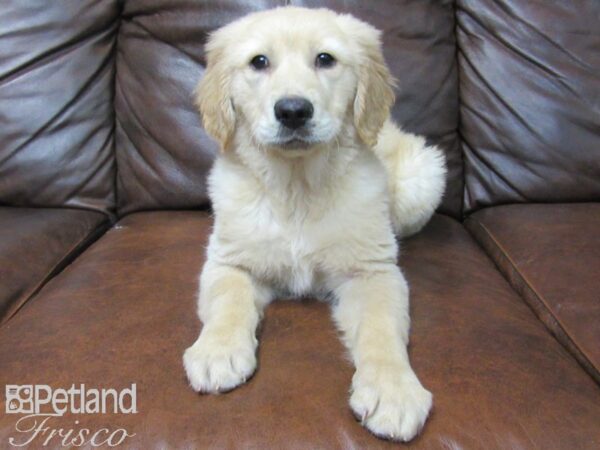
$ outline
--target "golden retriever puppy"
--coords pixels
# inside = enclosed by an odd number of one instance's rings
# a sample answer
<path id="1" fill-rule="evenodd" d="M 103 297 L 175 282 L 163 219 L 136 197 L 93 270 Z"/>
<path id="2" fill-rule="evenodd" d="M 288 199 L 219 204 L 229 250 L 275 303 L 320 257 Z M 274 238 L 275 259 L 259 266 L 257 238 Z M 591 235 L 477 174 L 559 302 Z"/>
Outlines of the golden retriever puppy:
<path id="1" fill-rule="evenodd" d="M 368 429 L 378 436 L 405 441 L 413 438 L 424 424 L 432 404 L 432 395 L 423 387 L 410 365 L 407 350 L 409 332 L 408 285 L 396 264 L 398 249 L 395 233 L 403 236 L 420 230 L 440 202 L 445 184 L 445 163 L 442 153 L 419 137 L 403 133 L 388 118 L 394 99 L 392 80 L 382 56 L 379 30 L 349 15 L 340 15 L 328 10 L 285 7 L 252 14 L 215 31 L 207 45 L 207 70 L 197 89 L 197 101 L 206 131 L 220 143 L 222 149 L 209 176 L 209 190 L 216 218 L 200 280 L 199 314 L 204 326 L 198 340 L 184 353 L 184 364 L 192 389 L 205 393 L 225 392 L 245 382 L 256 369 L 257 329 L 264 307 L 276 297 L 310 295 L 331 301 L 334 320 L 341 332 L 356 368 L 351 387 L 350 407 Z"/>

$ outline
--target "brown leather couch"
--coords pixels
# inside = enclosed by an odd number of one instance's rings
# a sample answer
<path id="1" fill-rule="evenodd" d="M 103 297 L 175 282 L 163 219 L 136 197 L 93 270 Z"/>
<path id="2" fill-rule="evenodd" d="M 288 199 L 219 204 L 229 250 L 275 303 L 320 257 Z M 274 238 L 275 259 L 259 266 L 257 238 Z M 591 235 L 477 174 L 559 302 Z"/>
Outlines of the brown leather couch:
<path id="1" fill-rule="evenodd" d="M 61 448 L 62 442 L 49 429 L 126 429 L 129 435 L 120 448 L 358 449 L 395 447 L 372 436 L 355 421 L 346 403 L 352 370 L 334 330 L 326 305 L 311 301 L 275 303 L 268 308 L 262 329 L 258 372 L 248 384 L 223 396 L 198 396 L 187 385 L 181 361 L 182 352 L 197 337 L 196 284 L 211 223 L 204 181 L 217 147 L 204 133 L 190 95 L 203 70 L 203 46 L 208 32 L 250 11 L 290 3 L 349 11 L 384 30 L 385 56 L 399 82 L 394 116 L 407 129 L 424 135 L 447 151 L 450 180 L 443 205 L 426 229 L 402 244 L 401 264 L 411 285 L 411 358 L 423 384 L 434 393 L 434 410 L 420 437 L 407 446 L 436 449 L 600 449 L 600 3 L 596 0 L 561 2 L 520 0 L 272 1 L 113 0 L 43 1 L 6 0 L 0 8 L 0 385 L 48 385 L 56 388 L 80 385 L 120 389 L 137 384 L 137 414 L 68 414 L 53 419 L 28 447 Z M 23 442 L 31 435 L 15 428 L 20 415 L 7 412 L 8 404 L 3 396 L 0 423 L 0 448 Z"/>

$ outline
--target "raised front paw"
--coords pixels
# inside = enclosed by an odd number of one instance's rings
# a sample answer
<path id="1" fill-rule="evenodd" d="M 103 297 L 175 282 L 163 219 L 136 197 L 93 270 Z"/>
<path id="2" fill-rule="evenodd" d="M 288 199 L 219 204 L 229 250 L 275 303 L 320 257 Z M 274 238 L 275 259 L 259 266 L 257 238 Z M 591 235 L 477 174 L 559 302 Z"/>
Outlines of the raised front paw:
<path id="1" fill-rule="evenodd" d="M 388 439 L 407 442 L 416 436 L 424 425 L 432 405 L 432 394 L 423 387 L 411 369 L 396 368 L 388 365 L 369 364 L 360 368 L 354 375 L 350 400 L 350 405 L 353 411 L 363 425 L 378 437 Z"/>
<path id="2" fill-rule="evenodd" d="M 254 373 L 257 364 L 255 352 L 256 346 L 256 339 L 252 336 L 235 338 L 231 336 L 227 339 L 216 339 L 207 334 L 203 333 L 193 346 L 188 348 L 183 355 L 183 363 L 191 386 L 195 391 L 203 393 L 216 393 L 228 391 L 245 382 Z"/>

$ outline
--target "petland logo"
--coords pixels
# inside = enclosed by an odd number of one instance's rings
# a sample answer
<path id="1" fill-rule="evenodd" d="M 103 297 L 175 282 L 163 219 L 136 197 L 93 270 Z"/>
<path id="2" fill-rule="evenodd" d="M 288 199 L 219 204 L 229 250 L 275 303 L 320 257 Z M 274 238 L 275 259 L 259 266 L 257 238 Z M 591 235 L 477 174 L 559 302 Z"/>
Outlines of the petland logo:
<path id="1" fill-rule="evenodd" d="M 66 447 L 74 447 L 89 446 L 96 447 L 105 445 L 115 447 L 121 444 L 129 437 L 135 436 L 135 433 L 129 434 L 124 428 L 92 430 L 88 428 L 79 427 L 79 420 L 74 420 L 74 428 L 53 428 L 52 418 L 62 417 L 65 413 L 76 414 L 137 414 L 137 388 L 135 382 L 131 387 L 120 390 L 87 388 L 85 384 L 73 385 L 67 389 L 62 388 L 54 389 L 47 385 L 6 385 L 5 396 L 5 414 L 25 414 L 15 422 L 15 431 L 19 434 L 8 439 L 10 446 L 23 447 L 32 443 L 35 439 L 44 446 L 59 444 Z"/>

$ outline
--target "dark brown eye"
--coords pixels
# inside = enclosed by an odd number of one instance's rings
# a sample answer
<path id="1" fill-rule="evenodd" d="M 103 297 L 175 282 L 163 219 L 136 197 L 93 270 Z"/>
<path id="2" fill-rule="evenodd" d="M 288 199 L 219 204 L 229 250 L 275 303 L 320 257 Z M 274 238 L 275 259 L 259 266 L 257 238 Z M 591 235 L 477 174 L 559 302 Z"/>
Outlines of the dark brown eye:
<path id="1" fill-rule="evenodd" d="M 334 66 L 336 61 L 334 57 L 331 54 L 327 53 L 321 53 L 317 55 L 315 62 L 315 66 L 318 68 L 328 68 Z"/>
<path id="2" fill-rule="evenodd" d="M 268 68 L 269 66 L 269 62 L 268 58 L 264 55 L 255 55 L 250 62 L 250 65 L 256 70 L 264 70 Z"/>

